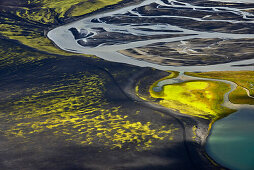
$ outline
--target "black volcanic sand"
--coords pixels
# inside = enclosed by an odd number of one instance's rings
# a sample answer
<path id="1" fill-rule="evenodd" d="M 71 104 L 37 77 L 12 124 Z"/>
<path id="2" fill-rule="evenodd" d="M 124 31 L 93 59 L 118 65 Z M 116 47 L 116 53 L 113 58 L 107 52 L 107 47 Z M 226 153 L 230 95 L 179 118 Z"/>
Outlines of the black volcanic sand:
<path id="1" fill-rule="evenodd" d="M 1 130 L 0 151 L 0 168 L 3 169 L 166 169 L 170 168 L 175 169 L 216 169 L 203 155 L 202 140 L 197 137 L 197 141 L 192 139 L 193 134 L 192 129 L 194 125 L 198 126 L 204 132 L 203 135 L 207 134 L 207 126 L 209 122 L 207 121 L 175 115 L 165 108 L 157 108 L 143 102 L 138 99 L 129 88 L 133 89 L 138 78 L 153 75 L 150 80 L 151 82 L 160 77 L 165 75 L 165 72 L 158 71 L 148 68 L 142 68 L 131 66 L 124 64 L 113 63 L 98 59 L 79 57 L 74 57 L 54 56 L 42 53 L 41 56 L 47 56 L 39 61 L 25 62 L 15 60 L 6 64 L 6 60 L 12 59 L 13 55 L 8 53 L 8 47 L 17 47 L 18 51 L 13 50 L 15 55 L 21 54 L 23 59 L 31 54 L 37 54 L 38 52 L 27 47 L 17 45 L 11 41 L 1 40 L 1 43 L 5 44 L 7 59 L 1 62 L 0 77 L 1 115 L 0 124 Z M 130 143 L 128 146 L 134 149 L 119 148 L 111 149 L 98 141 L 90 145 L 81 145 L 77 142 L 73 141 L 66 141 L 64 135 L 56 135 L 53 130 L 47 130 L 24 137 L 10 136 L 5 133 L 11 127 L 17 123 L 28 122 L 33 122 L 35 118 L 30 119 L 25 117 L 19 120 L 14 119 L 17 115 L 12 115 L 8 116 L 8 111 L 12 109 L 4 106 L 12 106 L 14 102 L 21 98 L 32 95 L 36 92 L 50 89 L 66 75 L 75 75 L 80 73 L 84 76 L 87 76 L 95 74 L 103 77 L 104 85 L 103 97 L 110 103 L 106 107 L 121 106 L 121 113 L 126 113 L 134 121 L 145 122 L 149 122 L 153 123 L 155 127 L 165 125 L 173 124 L 178 129 L 173 136 L 173 140 L 156 141 L 151 149 L 139 151 L 135 149 L 137 143 Z M 29 54 L 24 54 L 23 51 L 29 51 Z M 29 130 L 24 127 L 24 131 Z M 67 87 L 70 83 L 66 82 Z M 137 111 L 140 113 L 136 116 Z"/>

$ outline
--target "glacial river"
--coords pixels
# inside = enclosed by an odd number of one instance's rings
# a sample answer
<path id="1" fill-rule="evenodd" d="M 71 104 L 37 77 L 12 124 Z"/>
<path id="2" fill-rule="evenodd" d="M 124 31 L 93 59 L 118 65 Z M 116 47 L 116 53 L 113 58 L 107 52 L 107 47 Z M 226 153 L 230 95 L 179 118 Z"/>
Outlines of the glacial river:
<path id="1" fill-rule="evenodd" d="M 174 70 L 183 72 L 188 71 L 222 71 L 245 70 L 254 70 L 254 66 L 249 64 L 254 64 L 254 59 L 233 62 L 221 64 L 204 66 L 179 66 L 161 65 L 132 58 L 119 53 L 118 51 L 127 49 L 134 48 L 156 43 L 183 41 L 198 38 L 240 39 L 247 38 L 254 38 L 254 34 L 238 34 L 230 32 L 214 32 L 183 27 L 176 24 L 172 25 L 168 23 L 145 23 L 135 24 L 130 22 L 118 23 L 113 23 L 110 21 L 125 17 L 144 18 L 149 19 L 153 18 L 164 19 L 174 18 L 183 19 L 190 19 L 199 22 L 213 22 L 216 24 L 221 22 L 238 24 L 254 24 L 254 15 L 245 11 L 250 10 L 228 6 L 199 6 L 190 4 L 183 1 L 151 0 L 146 0 L 141 3 L 105 13 L 91 16 L 56 28 L 48 32 L 48 38 L 52 40 L 58 47 L 64 50 L 77 53 L 92 54 L 109 61 L 129 64 L 144 67 L 152 67 L 161 70 Z M 238 106 L 239 111 L 214 123 L 210 136 L 208 138 L 206 148 L 208 153 L 215 161 L 224 166 L 233 169 L 254 169 L 254 152 L 253 148 L 254 138 L 254 122 L 253 109 L 245 106 Z M 157 8 L 190 9 L 194 11 L 206 11 L 210 13 L 219 11 L 226 14 L 233 14 L 239 16 L 242 20 L 229 19 L 225 20 L 221 19 L 208 19 L 209 15 L 202 18 L 191 16 L 186 17 L 181 15 L 169 16 L 171 15 L 149 16 L 145 16 L 140 13 L 136 9 L 142 6 L 148 5 L 156 2 Z M 109 43 L 100 42 L 101 39 L 93 38 L 95 36 L 100 34 L 100 30 L 104 30 L 104 36 L 112 33 L 116 33 L 124 35 L 141 36 L 145 37 L 151 35 L 182 35 L 178 37 L 166 38 L 155 38 L 144 40 L 136 40 L 120 42 L 116 40 Z M 87 36 L 76 38 L 69 29 L 74 28 L 78 31 L 82 30 Z M 249 3 L 252 1 L 244 0 L 222 0 L 224 1 Z M 84 45 L 90 41 L 94 45 Z M 77 42 L 82 40 L 83 47 Z M 247 65 L 242 67 L 235 65 Z"/>

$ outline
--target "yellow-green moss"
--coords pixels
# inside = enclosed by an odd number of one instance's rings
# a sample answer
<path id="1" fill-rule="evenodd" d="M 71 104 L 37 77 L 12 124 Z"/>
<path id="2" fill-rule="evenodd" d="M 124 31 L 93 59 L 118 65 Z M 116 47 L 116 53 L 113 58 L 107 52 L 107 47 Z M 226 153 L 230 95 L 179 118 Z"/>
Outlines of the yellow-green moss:
<path id="1" fill-rule="evenodd" d="M 159 104 L 166 107 L 180 112 L 181 113 L 199 117 L 207 119 L 217 119 L 233 112 L 234 110 L 229 109 L 222 106 L 224 94 L 230 90 L 230 86 L 226 84 L 221 82 L 209 81 L 189 81 L 187 82 L 169 85 L 165 85 L 162 91 L 158 92 L 150 91 L 153 98 L 158 98 L 162 99 Z"/>
<path id="2" fill-rule="evenodd" d="M 52 11 L 48 8 L 39 8 L 33 9 L 23 8 L 19 8 L 18 10 L 17 8 L 16 15 L 19 17 L 32 21 L 40 22 L 41 23 L 54 23 L 55 21 L 55 17 L 56 16 L 52 15 Z"/>
<path id="3" fill-rule="evenodd" d="M 254 71 L 216 71 L 212 72 L 192 73 L 188 72 L 184 74 L 197 77 L 210 78 L 217 79 L 221 79 L 231 81 L 237 84 L 238 86 L 236 90 L 232 92 L 229 96 L 230 101 L 231 101 L 236 104 L 252 104 L 254 103 L 254 99 L 249 97 L 248 96 L 245 90 L 242 88 L 240 87 L 243 87 L 249 90 L 251 96 L 254 96 Z"/>
<path id="4" fill-rule="evenodd" d="M 152 85 L 152 86 L 149 87 L 149 93 L 151 93 L 151 90 L 155 87 L 157 86 L 158 82 L 163 81 L 161 80 L 171 79 L 175 78 L 179 76 L 179 72 L 175 71 L 166 71 L 170 74 L 169 75 L 159 80 L 155 81 Z M 140 94 L 139 90 L 140 82 L 138 83 L 137 84 L 135 88 L 135 92 L 137 96 L 143 100 L 147 100 L 152 101 L 154 100 L 148 96 L 144 96 Z"/>
<path id="5" fill-rule="evenodd" d="M 63 55 L 69 56 L 74 55 L 78 55 L 76 54 L 64 51 L 56 47 L 48 38 L 43 36 L 42 33 L 34 31 L 27 31 L 20 27 L 21 26 L 5 24 L 0 24 L 0 33 L 10 39 L 17 40 L 23 44 L 36 49 L 47 52 L 47 53 Z M 84 55 L 86 56 L 90 56 L 91 58 L 91 55 Z"/>
<path id="6" fill-rule="evenodd" d="M 33 2 L 35 4 L 39 4 L 44 8 L 54 9 L 56 13 L 58 13 L 60 18 L 64 18 L 66 14 L 68 10 L 69 12 L 69 16 L 80 16 L 97 10 L 106 6 L 115 4 L 123 0 L 68 0 L 68 2 L 65 1 L 67 0 L 38 0 Z"/>
<path id="7" fill-rule="evenodd" d="M 150 122 L 140 122 L 129 117 L 132 113 L 124 114 L 119 106 L 113 106 L 106 101 L 103 94 L 104 90 L 104 84 L 105 80 L 98 75 L 86 72 L 82 72 L 76 75 L 66 75 L 62 80 L 57 82 L 50 87 L 43 87 L 45 90 L 33 94 L 4 104 L 0 106 L 0 118 L 9 122 L 4 132 L 6 136 L 22 137 L 28 140 L 35 135 L 39 135 L 43 133 L 52 133 L 63 137 L 68 141 L 73 141 L 82 145 L 99 144 L 111 148 L 121 148 L 128 149 L 130 145 L 138 150 L 149 149 L 156 142 L 163 140 L 173 140 L 173 132 L 177 129 L 173 125 L 161 126 L 155 126 Z M 132 114 L 137 116 L 137 113 Z"/>
<path id="8" fill-rule="evenodd" d="M 254 105 L 254 99 L 250 98 L 247 94 L 246 90 L 239 86 L 237 86 L 237 87 L 234 91 L 229 94 L 229 98 L 230 102 L 234 103 L 235 104 L 247 104 Z"/>
<path id="9" fill-rule="evenodd" d="M 18 7 L 16 10 L 16 15 L 19 17 L 26 19 L 30 21 L 34 21 L 42 23 L 54 23 L 56 18 L 60 18 L 73 17 L 80 16 L 93 12 L 106 6 L 113 5 L 118 3 L 123 0 L 68 0 L 68 2 L 65 0 L 33 0 L 35 1 L 27 2 L 27 4 L 36 6 L 34 8 L 30 9 L 26 7 Z"/>
<path id="10" fill-rule="evenodd" d="M 9 18 L 0 18 L 5 21 L 0 23 L 0 34 L 10 39 L 17 40 L 23 44 L 36 49 L 50 53 L 54 54 L 67 55 L 74 55 L 74 53 L 66 52 L 55 47 L 53 43 L 44 36 L 44 28 L 46 28 L 50 25 L 51 26 L 58 20 L 62 18 L 67 18 L 79 16 L 95 11 L 106 6 L 116 4 L 122 0 L 92 0 L 94 1 L 86 0 L 69 0 L 68 2 L 65 0 L 36 0 L 30 1 L 23 2 L 36 7 L 30 9 L 26 7 L 16 7 L 16 9 L 8 11 L 11 15 L 18 17 L 17 19 Z M 19 21 L 18 18 L 22 18 L 28 21 L 27 22 Z M 43 24 L 38 28 L 38 23 Z M 87 56 L 92 56 L 90 55 L 84 55 Z M 44 26 L 42 25 L 47 24 Z"/>
<path id="11" fill-rule="evenodd" d="M 197 132 L 196 134 L 197 128 L 196 124 L 195 126 L 192 127 L 192 130 L 193 134 L 192 139 L 195 141 L 197 137 Z"/>

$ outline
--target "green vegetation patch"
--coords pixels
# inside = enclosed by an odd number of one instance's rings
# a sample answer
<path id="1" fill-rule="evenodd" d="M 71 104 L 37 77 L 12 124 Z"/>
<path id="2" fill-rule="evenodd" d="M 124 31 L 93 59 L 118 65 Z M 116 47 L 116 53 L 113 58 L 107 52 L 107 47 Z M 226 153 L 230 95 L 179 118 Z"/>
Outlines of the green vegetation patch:
<path id="1" fill-rule="evenodd" d="M 250 98 L 247 94 L 246 90 L 239 86 L 237 86 L 237 87 L 234 91 L 229 94 L 229 98 L 230 102 L 237 104 L 247 104 L 254 105 L 254 99 Z"/>
<path id="2" fill-rule="evenodd" d="M 163 78 L 156 81 L 154 82 L 149 83 L 152 84 L 149 88 L 149 85 L 147 83 L 146 85 L 147 81 L 144 86 L 146 86 L 141 88 L 140 87 L 141 83 L 143 84 L 145 83 L 141 82 L 142 80 L 140 82 L 138 82 L 135 88 L 135 92 L 137 96 L 143 100 L 148 100 L 152 102 L 153 100 L 154 102 L 154 98 L 151 98 L 150 96 L 151 90 L 155 87 L 156 87 L 159 82 L 167 79 L 171 79 L 175 78 L 179 76 L 179 72 L 175 71 L 168 71 L 166 72 L 170 74 L 169 75 L 164 77 Z M 147 93 L 146 95 L 146 91 L 150 91 Z M 151 79 L 151 77 L 148 78 Z M 148 89 L 148 90 L 146 89 L 147 87 Z"/>
<path id="3" fill-rule="evenodd" d="M 222 106 L 223 102 L 224 94 L 230 90 L 230 86 L 224 83 L 212 81 L 188 81 L 186 82 L 163 86 L 163 90 L 159 92 L 156 92 L 150 89 L 151 97 L 160 99 L 159 104 L 166 107 L 180 112 L 181 113 L 206 119 L 216 120 L 229 114 L 235 111 Z"/>
<path id="4" fill-rule="evenodd" d="M 36 24 L 27 23 L 24 21 L 21 25 L 21 23 L 12 19 L 4 18 L 5 21 L 0 24 L 0 35 L 1 35 L 9 39 L 16 40 L 23 44 L 36 49 L 42 51 L 53 54 L 65 55 L 69 56 L 71 55 L 75 55 L 75 54 L 68 52 L 66 52 L 56 47 L 48 38 L 44 36 L 44 27 L 40 27 L 36 26 Z M 9 22 L 13 22 L 13 24 L 11 23 Z"/>
<path id="5" fill-rule="evenodd" d="M 123 0 L 57 0 L 20 0 L 20 6 L 19 3 L 13 4 L 12 8 L 2 6 L 0 9 L 0 35 L 13 40 L 17 40 L 23 44 L 36 49 L 50 53 L 54 54 L 67 55 L 73 55 L 73 53 L 63 51 L 54 46 L 54 45 L 44 34 L 46 29 L 60 23 L 62 24 L 64 20 L 84 15 L 110 5 L 116 4 Z"/>
<path id="6" fill-rule="evenodd" d="M 156 92 L 154 90 L 158 83 L 164 80 L 169 79 L 175 78 L 179 76 L 179 72 L 173 71 L 168 71 L 172 74 L 161 79 L 156 81 L 151 85 L 150 84 L 149 90 L 150 96 L 141 95 L 140 90 L 139 83 L 136 87 L 136 94 L 142 99 L 148 101 L 157 103 L 163 106 L 168 108 L 179 112 L 183 114 L 199 117 L 213 121 L 214 121 L 234 112 L 235 110 L 230 109 L 223 106 L 222 105 L 224 101 L 224 94 L 230 90 L 230 85 L 217 81 L 186 81 L 186 82 L 167 85 L 163 85 L 162 90 Z"/>
<path id="7" fill-rule="evenodd" d="M 103 94 L 104 88 L 103 80 L 100 76 L 83 72 L 79 74 L 64 76 L 62 80 L 57 82 L 47 90 L 41 91 L 14 101 L 3 104 L 0 108 L 1 112 L 0 115 L 1 119 L 5 119 L 13 125 L 5 127 L 4 133 L 8 136 L 21 137 L 26 138 L 28 141 L 30 137 L 47 132 L 62 136 L 68 141 L 70 140 L 78 143 L 87 145 L 95 143 L 110 147 L 111 148 L 123 148 L 128 149 L 128 145 L 135 145 L 137 150 L 150 148 L 154 141 L 168 139 L 172 138 L 172 134 L 175 129 L 171 126 L 161 126 L 159 129 L 153 128 L 151 122 L 146 122 L 144 123 L 131 120 L 128 115 L 121 113 L 119 106 L 112 107 L 104 98 Z"/>
<path id="8" fill-rule="evenodd" d="M 239 104 L 252 104 L 254 103 L 254 99 L 249 97 L 247 94 L 246 90 L 242 89 L 245 88 L 249 91 L 249 92 L 251 96 L 254 96 L 254 71 L 216 71 L 212 72 L 194 73 L 191 73 L 189 72 L 184 74 L 197 77 L 210 78 L 215 79 L 219 79 L 231 81 L 237 84 L 238 86 L 236 90 L 232 92 L 229 96 L 229 98 L 232 103 Z"/>
<path id="9" fill-rule="evenodd" d="M 0 39 L 0 70 L 7 71 L 10 67 L 12 72 L 16 71 L 26 64 L 39 64 L 38 60 L 39 61 L 49 58 L 56 58 L 56 56 L 45 54 L 43 54 L 39 52 L 29 50 L 25 47 L 5 40 Z"/>
<path id="10" fill-rule="evenodd" d="M 60 18 L 67 16 L 70 17 L 80 16 L 97 10 L 106 6 L 116 4 L 123 0 L 68 0 L 68 4 L 66 1 L 67 0 L 45 0 L 41 1 L 34 1 L 41 4 L 44 8 L 55 9 L 55 10 L 59 15 Z"/>

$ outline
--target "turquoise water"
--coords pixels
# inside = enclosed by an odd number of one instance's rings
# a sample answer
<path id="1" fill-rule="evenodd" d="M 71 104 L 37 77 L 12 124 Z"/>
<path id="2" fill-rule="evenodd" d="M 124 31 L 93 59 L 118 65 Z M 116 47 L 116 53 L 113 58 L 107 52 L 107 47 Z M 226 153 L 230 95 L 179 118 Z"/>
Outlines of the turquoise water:
<path id="1" fill-rule="evenodd" d="M 211 157 L 218 163 L 225 167 L 235 170 L 254 170 L 254 109 L 243 108 L 227 117 L 217 121 L 214 124 L 209 137 L 208 137 L 206 146 L 206 150 L 210 157 Z"/>

